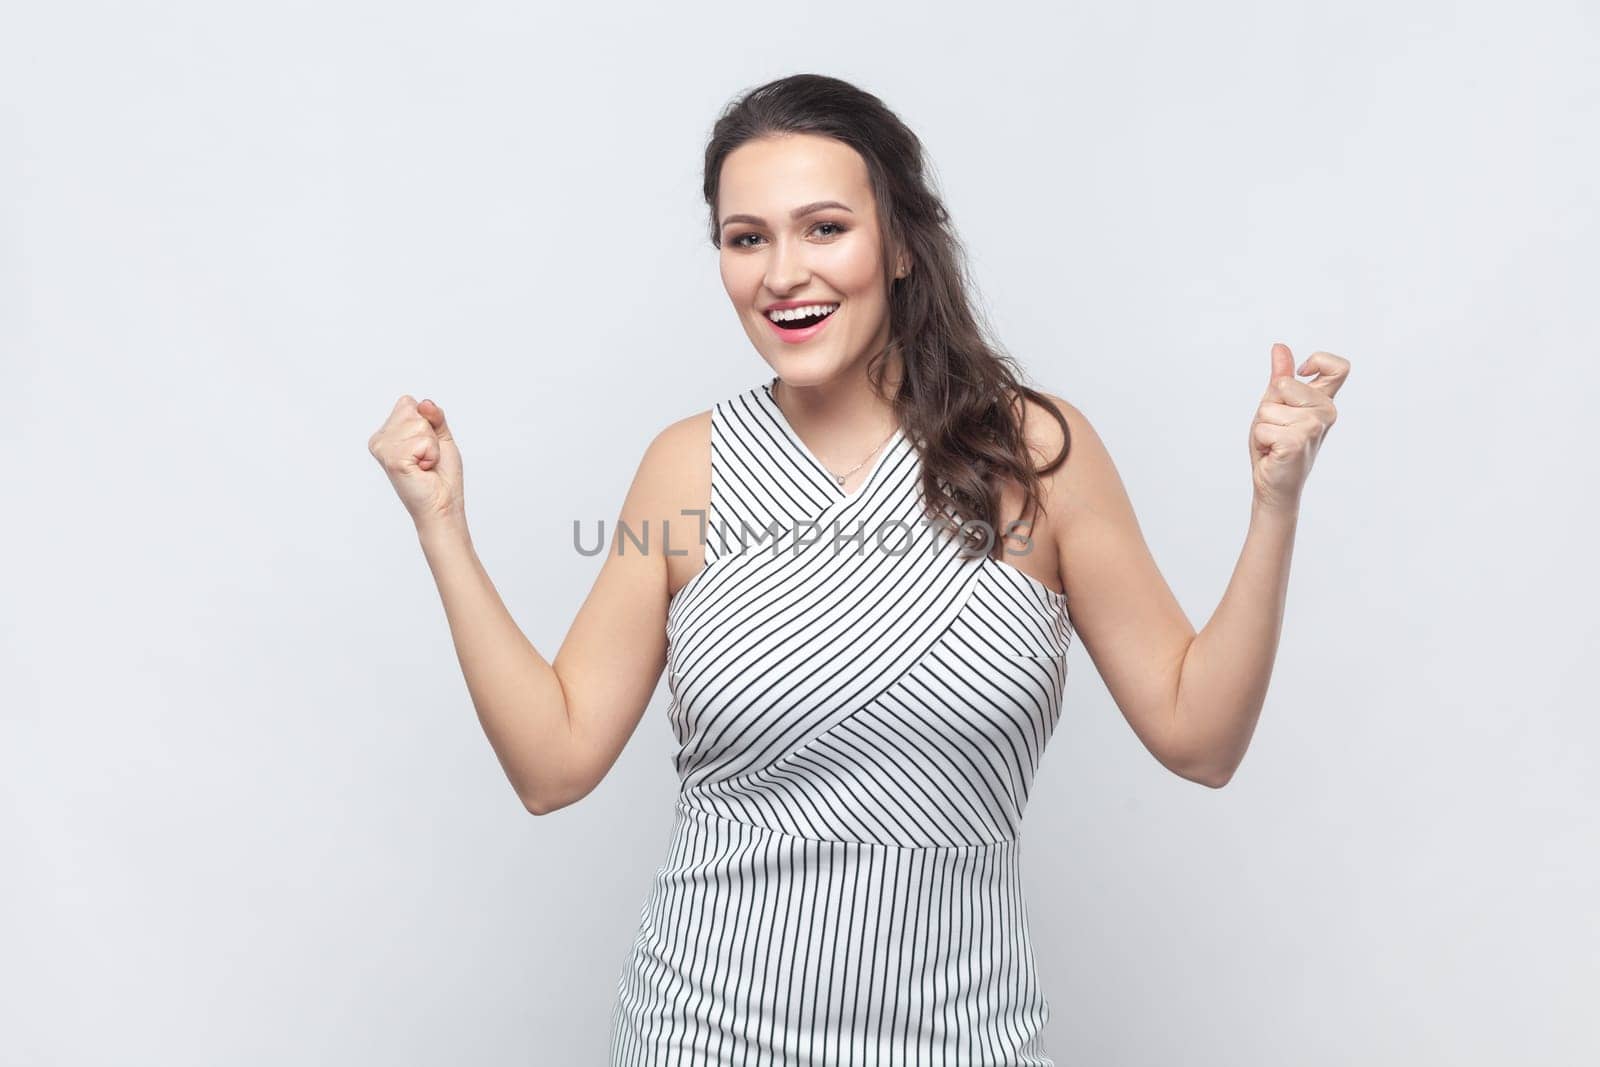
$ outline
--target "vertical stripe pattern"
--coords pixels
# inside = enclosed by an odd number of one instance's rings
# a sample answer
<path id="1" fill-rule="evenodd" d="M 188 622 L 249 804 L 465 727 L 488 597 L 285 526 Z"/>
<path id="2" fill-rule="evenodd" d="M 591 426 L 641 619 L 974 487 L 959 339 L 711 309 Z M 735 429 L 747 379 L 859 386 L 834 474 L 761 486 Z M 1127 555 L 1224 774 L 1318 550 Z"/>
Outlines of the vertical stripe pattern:
<path id="1" fill-rule="evenodd" d="M 1060 710 L 1071 634 L 1065 597 L 1002 560 L 960 558 L 956 543 L 922 520 L 919 453 L 901 431 L 882 449 L 861 486 L 847 494 L 806 447 L 778 407 L 768 382 L 720 403 L 712 411 L 712 488 L 703 567 L 671 601 L 667 623 L 670 708 L 680 786 L 666 861 L 657 869 L 619 980 L 610 1037 L 612 1067 L 719 1065 L 1053 1065 L 1040 1036 L 1050 1010 L 1038 983 L 1020 880 L 1020 830 L 1029 790 Z"/>

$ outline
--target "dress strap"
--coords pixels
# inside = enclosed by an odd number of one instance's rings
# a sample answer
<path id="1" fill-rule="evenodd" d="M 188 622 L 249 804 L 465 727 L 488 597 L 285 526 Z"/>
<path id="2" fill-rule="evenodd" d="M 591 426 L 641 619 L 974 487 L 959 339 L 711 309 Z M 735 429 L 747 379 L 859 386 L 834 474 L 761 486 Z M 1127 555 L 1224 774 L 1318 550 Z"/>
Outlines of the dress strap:
<path id="1" fill-rule="evenodd" d="M 725 554 L 769 542 L 777 533 L 817 516 L 840 498 L 838 488 L 825 471 L 798 451 L 762 383 L 714 405 L 711 418 L 711 493 L 705 531 L 705 561 L 707 565 Z"/>

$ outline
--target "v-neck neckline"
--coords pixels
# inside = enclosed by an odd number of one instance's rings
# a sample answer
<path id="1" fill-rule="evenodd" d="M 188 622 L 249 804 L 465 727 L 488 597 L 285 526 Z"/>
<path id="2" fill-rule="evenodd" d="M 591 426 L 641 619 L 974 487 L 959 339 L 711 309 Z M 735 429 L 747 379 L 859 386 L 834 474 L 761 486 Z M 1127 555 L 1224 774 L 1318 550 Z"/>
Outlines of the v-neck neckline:
<path id="1" fill-rule="evenodd" d="M 781 429 L 803 459 L 814 467 L 839 500 L 847 501 L 856 499 L 874 483 L 888 459 L 904 436 L 903 427 L 897 426 L 890 436 L 880 447 L 866 477 L 852 491 L 843 488 L 827 466 L 820 461 L 800 437 L 775 399 L 773 388 L 780 379 L 775 377 L 759 386 L 759 392 Z"/>

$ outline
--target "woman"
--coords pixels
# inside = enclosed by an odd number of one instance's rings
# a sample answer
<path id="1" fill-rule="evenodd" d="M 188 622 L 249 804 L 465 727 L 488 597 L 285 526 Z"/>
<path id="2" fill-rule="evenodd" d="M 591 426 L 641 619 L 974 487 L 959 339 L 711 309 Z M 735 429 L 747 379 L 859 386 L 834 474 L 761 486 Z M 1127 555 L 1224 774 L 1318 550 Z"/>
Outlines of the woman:
<path id="1" fill-rule="evenodd" d="M 1295 375 L 1286 347 L 1273 346 L 1271 382 L 1249 434 L 1254 490 L 1250 531 L 1233 579 L 1212 621 L 1197 635 L 1151 559 L 1114 466 L 1087 419 L 1067 401 L 1023 386 L 976 326 L 947 212 L 925 182 L 920 142 L 877 98 L 837 79 L 800 74 L 755 89 L 721 116 L 706 152 L 704 189 L 724 286 L 771 378 L 665 429 L 651 442 L 622 508 L 615 546 L 553 664 L 525 641 L 474 555 L 463 515 L 460 456 L 439 404 L 402 397 L 370 445 L 412 515 L 442 597 L 474 705 L 508 776 L 531 812 L 552 812 L 587 795 L 612 766 L 668 667 L 681 782 L 668 858 L 658 870 L 618 985 L 611 1035 L 612 1063 L 918 1062 L 1050 1064 L 1040 1034 L 1049 1013 L 1035 970 L 1018 870 L 1020 824 L 1034 771 L 1059 713 L 1070 635 L 1079 633 L 1130 726 L 1160 762 L 1184 778 L 1220 788 L 1239 765 L 1263 702 L 1279 630 L 1299 497 L 1349 363 L 1319 351 Z"/>

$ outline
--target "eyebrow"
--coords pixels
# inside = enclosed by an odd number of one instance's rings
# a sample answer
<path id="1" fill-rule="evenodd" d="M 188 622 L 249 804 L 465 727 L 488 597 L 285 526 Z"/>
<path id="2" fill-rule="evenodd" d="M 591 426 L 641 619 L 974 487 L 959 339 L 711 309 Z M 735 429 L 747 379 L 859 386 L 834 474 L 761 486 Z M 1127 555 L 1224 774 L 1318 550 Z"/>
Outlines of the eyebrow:
<path id="1" fill-rule="evenodd" d="M 795 209 L 790 214 L 791 219 L 799 219 L 807 215 L 826 209 L 837 209 L 853 214 L 850 208 L 840 202 L 831 200 L 812 202 Z M 765 224 L 764 220 L 756 216 L 745 214 L 736 214 L 725 217 L 720 228 L 725 228 L 736 223 L 746 223 L 759 226 Z"/>

